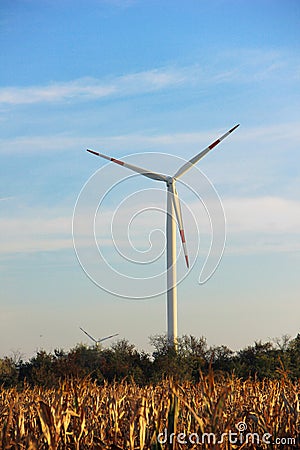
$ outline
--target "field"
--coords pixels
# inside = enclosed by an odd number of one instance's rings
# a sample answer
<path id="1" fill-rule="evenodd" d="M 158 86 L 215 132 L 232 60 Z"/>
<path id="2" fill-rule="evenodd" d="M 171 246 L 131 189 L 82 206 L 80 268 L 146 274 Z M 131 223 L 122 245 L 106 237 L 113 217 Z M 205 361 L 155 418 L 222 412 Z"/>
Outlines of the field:
<path id="1" fill-rule="evenodd" d="M 1 449 L 115 449 L 210 449 L 294 449 L 299 448 L 300 415 L 299 398 L 299 383 L 289 381 L 285 376 L 280 380 L 255 381 L 250 379 L 245 381 L 232 377 L 220 377 L 210 374 L 201 378 L 198 384 L 186 383 L 179 385 L 169 379 L 158 384 L 141 387 L 129 381 L 99 386 L 89 380 L 71 380 L 63 382 L 57 390 L 25 387 L 19 391 L 15 389 L 0 389 L 0 425 Z"/>

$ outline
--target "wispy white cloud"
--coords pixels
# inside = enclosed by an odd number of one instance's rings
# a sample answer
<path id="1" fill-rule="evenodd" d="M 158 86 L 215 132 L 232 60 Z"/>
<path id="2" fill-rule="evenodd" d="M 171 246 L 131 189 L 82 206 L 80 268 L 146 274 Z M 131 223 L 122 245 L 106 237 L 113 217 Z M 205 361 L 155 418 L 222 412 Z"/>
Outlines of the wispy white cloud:
<path id="1" fill-rule="evenodd" d="M 80 98 L 101 98 L 113 94 L 115 90 L 114 86 L 102 86 L 95 83 L 80 80 L 76 80 L 68 83 L 59 83 L 46 86 L 16 87 L 0 88 L 0 102 L 8 104 L 29 104 L 45 102 L 56 102 L 71 99 L 75 97 Z"/>
<path id="2" fill-rule="evenodd" d="M 86 77 L 65 82 L 55 82 L 45 85 L 23 87 L 13 86 L 0 88 L 0 103 L 9 105 L 63 102 L 86 100 L 94 100 L 112 97 L 120 97 L 150 93 L 160 90 L 185 85 L 199 85 L 203 86 L 212 84 L 243 83 L 264 80 L 281 73 L 289 68 L 289 57 L 278 52 L 255 49 L 250 51 L 248 49 L 216 55 L 217 64 L 202 66 L 195 64 L 190 66 L 180 67 L 163 67 L 124 75 L 117 77 L 105 78 L 101 79 Z M 293 73 L 298 72 L 296 68 Z"/>
<path id="3" fill-rule="evenodd" d="M 15 217 L 3 217 L 0 219 L 1 249 L 1 254 L 9 254 L 29 252 L 52 251 L 72 247 L 71 228 L 71 218 L 66 216 L 58 215 L 56 211 L 51 212 L 42 210 L 27 209 L 15 212 Z"/>
<path id="4" fill-rule="evenodd" d="M 227 234 L 231 245 L 227 247 L 227 251 L 235 253 L 255 253 L 268 252 L 295 251 L 300 249 L 299 233 L 300 227 L 300 202 L 278 197 L 237 198 L 233 197 L 222 200 L 227 220 Z M 35 208 L 23 208 L 15 213 L 14 217 L 1 217 L 0 224 L 1 248 L 0 253 L 7 254 L 48 251 L 53 251 L 73 248 L 72 233 L 72 217 L 57 209 L 50 210 Z M 160 228 L 163 232 L 164 225 L 163 205 L 158 202 L 155 206 L 162 209 L 155 214 L 143 214 L 133 226 L 135 242 L 142 246 L 146 245 L 145 232 Z M 122 230 L 126 230 L 136 210 L 144 210 L 145 203 L 126 206 L 118 218 L 119 223 L 115 225 L 118 238 L 128 246 L 128 239 Z M 113 246 L 109 229 L 114 212 L 109 208 L 101 211 L 101 245 Z M 83 246 L 94 244 L 94 238 L 91 234 L 93 227 L 93 219 L 90 223 L 82 222 L 80 226 L 80 233 L 77 237 Z M 201 224 L 201 234 L 210 234 L 209 227 L 204 227 L 203 218 L 203 205 L 198 201 L 189 203 L 189 207 Z M 189 234 L 189 230 L 193 230 L 192 217 L 185 212 L 185 226 L 190 247 L 197 237 Z"/>
<path id="5" fill-rule="evenodd" d="M 0 103 L 15 105 L 20 104 L 27 104 L 57 102 L 76 100 L 84 100 L 99 99 L 114 96 L 126 96 L 147 93 L 174 86 L 183 83 L 187 80 L 187 73 L 186 69 L 154 69 L 154 70 L 139 72 L 118 77 L 107 80 L 88 77 L 61 83 L 58 82 L 43 86 L 15 87 L 0 88 Z"/>
<path id="6" fill-rule="evenodd" d="M 21 136 L 4 139 L 0 139 L 0 154 L 33 154 L 37 152 L 54 152 L 63 149 L 64 151 L 71 150 L 75 148 L 85 148 L 89 146 L 96 149 L 106 148 L 109 152 L 113 151 L 118 153 L 113 156 L 120 156 L 120 149 L 124 153 L 128 148 L 132 152 L 138 151 L 139 152 L 152 147 L 158 148 L 162 151 L 168 151 L 172 150 L 173 153 L 184 148 L 186 156 L 186 150 L 194 151 L 206 146 L 224 132 L 228 130 L 218 130 L 214 129 L 201 132 L 158 134 L 146 134 L 139 133 L 118 135 L 114 136 L 80 136 L 76 135 L 70 136 L 65 134 L 38 136 Z M 270 148 L 270 143 L 272 143 L 272 152 L 277 148 L 285 150 L 287 141 L 289 146 L 298 145 L 300 138 L 300 126 L 299 122 L 291 122 L 251 128 L 241 126 L 231 140 L 231 147 L 242 144 L 252 147 L 254 142 L 256 147 L 251 150 L 252 158 L 256 148 Z M 260 158 L 263 157 L 260 150 Z"/>
<path id="7" fill-rule="evenodd" d="M 245 254 L 283 253 L 290 252 L 294 253 L 300 251 L 300 202 L 278 197 L 259 197 L 257 198 L 238 198 L 225 199 L 223 203 L 227 219 L 228 238 L 226 252 L 234 254 Z"/>
<path id="8" fill-rule="evenodd" d="M 8 201 L 13 199 L 13 197 L 2 197 L 1 199 L 0 197 L 0 202 L 4 201 Z"/>
<path id="9" fill-rule="evenodd" d="M 250 49 L 248 48 L 238 48 L 221 52 L 216 60 L 215 66 L 212 70 L 212 74 L 215 81 L 222 82 L 253 82 L 267 79 L 278 74 L 284 70 L 290 70 L 289 63 L 291 56 L 277 50 L 257 48 Z M 219 70 L 219 66 L 227 69 Z"/>
<path id="10" fill-rule="evenodd" d="M 269 196 L 262 196 L 260 197 L 234 197 L 226 198 L 222 201 L 225 213 L 227 226 L 227 237 L 226 254 L 254 254 L 296 252 L 300 252 L 300 202 L 281 197 Z M 198 212 L 200 207 L 199 202 L 189 205 L 196 216 L 200 216 Z"/>
<path id="11" fill-rule="evenodd" d="M 223 202 L 227 217 L 228 229 L 229 233 L 265 233 L 271 235 L 278 235 L 285 236 L 289 234 L 297 234 L 299 237 L 300 229 L 300 202 L 293 200 L 277 197 L 269 197 L 247 198 L 233 198 L 225 199 Z"/>

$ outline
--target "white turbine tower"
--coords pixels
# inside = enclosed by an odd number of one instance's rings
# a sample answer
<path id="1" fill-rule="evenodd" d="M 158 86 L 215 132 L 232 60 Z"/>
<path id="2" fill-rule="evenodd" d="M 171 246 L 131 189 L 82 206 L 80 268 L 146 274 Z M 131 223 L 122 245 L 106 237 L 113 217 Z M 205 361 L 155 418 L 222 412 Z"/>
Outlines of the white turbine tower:
<path id="1" fill-rule="evenodd" d="M 104 341 L 113 337 L 117 336 L 119 334 L 115 334 L 102 338 L 95 339 L 94 337 L 93 337 L 83 329 L 84 328 L 79 327 L 82 332 L 84 333 L 94 342 L 96 347 L 98 346 L 98 344 Z"/>
<path id="2" fill-rule="evenodd" d="M 223 140 L 239 126 L 239 123 L 182 166 L 172 177 L 161 174 L 132 165 L 89 149 L 86 150 L 95 155 L 113 162 L 149 178 L 159 181 L 165 182 L 167 187 L 167 212 L 166 229 L 167 251 L 167 331 L 169 343 L 176 347 L 177 339 L 177 306 L 176 265 L 176 220 L 178 226 L 181 239 L 187 267 L 189 267 L 189 263 L 182 218 L 180 202 L 175 185 L 177 180 L 189 170 L 211 150 Z"/>

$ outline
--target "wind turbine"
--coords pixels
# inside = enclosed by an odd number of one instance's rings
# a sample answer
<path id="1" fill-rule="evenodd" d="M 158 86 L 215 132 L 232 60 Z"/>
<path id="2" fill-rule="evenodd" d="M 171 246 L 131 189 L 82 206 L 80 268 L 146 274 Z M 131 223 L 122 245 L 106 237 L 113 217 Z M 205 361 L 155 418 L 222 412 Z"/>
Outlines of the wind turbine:
<path id="1" fill-rule="evenodd" d="M 106 340 L 116 336 L 119 335 L 117 334 L 119 333 L 115 334 L 102 338 L 95 339 L 94 337 L 93 337 L 83 329 L 84 328 L 79 327 L 81 331 L 87 335 L 95 344 L 96 348 L 98 345 L 98 344 Z"/>
<path id="2" fill-rule="evenodd" d="M 167 334 L 170 345 L 177 347 L 177 311 L 176 260 L 176 222 L 174 218 L 176 216 L 177 223 L 185 257 L 186 264 L 189 269 L 189 262 L 184 231 L 180 201 L 176 189 L 176 181 L 195 165 L 201 159 L 211 150 L 215 147 L 237 128 L 240 124 L 237 124 L 227 132 L 195 156 L 187 162 L 172 176 L 165 175 L 141 168 L 136 166 L 105 155 L 89 149 L 86 150 L 95 155 L 129 169 L 142 175 L 155 180 L 165 182 L 167 187 L 167 210 L 166 229 L 167 251 Z"/>

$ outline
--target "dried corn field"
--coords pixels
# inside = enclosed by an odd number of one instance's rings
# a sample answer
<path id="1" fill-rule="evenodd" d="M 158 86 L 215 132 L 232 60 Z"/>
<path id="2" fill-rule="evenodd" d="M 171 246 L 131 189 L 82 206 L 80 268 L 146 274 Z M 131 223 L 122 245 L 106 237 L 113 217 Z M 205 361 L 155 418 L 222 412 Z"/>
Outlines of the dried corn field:
<path id="1" fill-rule="evenodd" d="M 99 386 L 88 380 L 74 380 L 63 382 L 59 389 L 47 390 L 25 387 L 21 392 L 14 389 L 0 389 L 0 423 L 1 449 L 131 449 L 227 449 L 243 448 L 248 449 L 294 449 L 299 448 L 299 383 L 293 383 L 286 378 L 277 381 L 269 380 L 258 382 L 251 380 L 242 381 L 234 377 L 218 378 L 211 374 L 202 378 L 198 384 L 185 383 L 178 385 L 170 380 L 166 380 L 155 386 L 140 387 L 129 382 Z"/>

